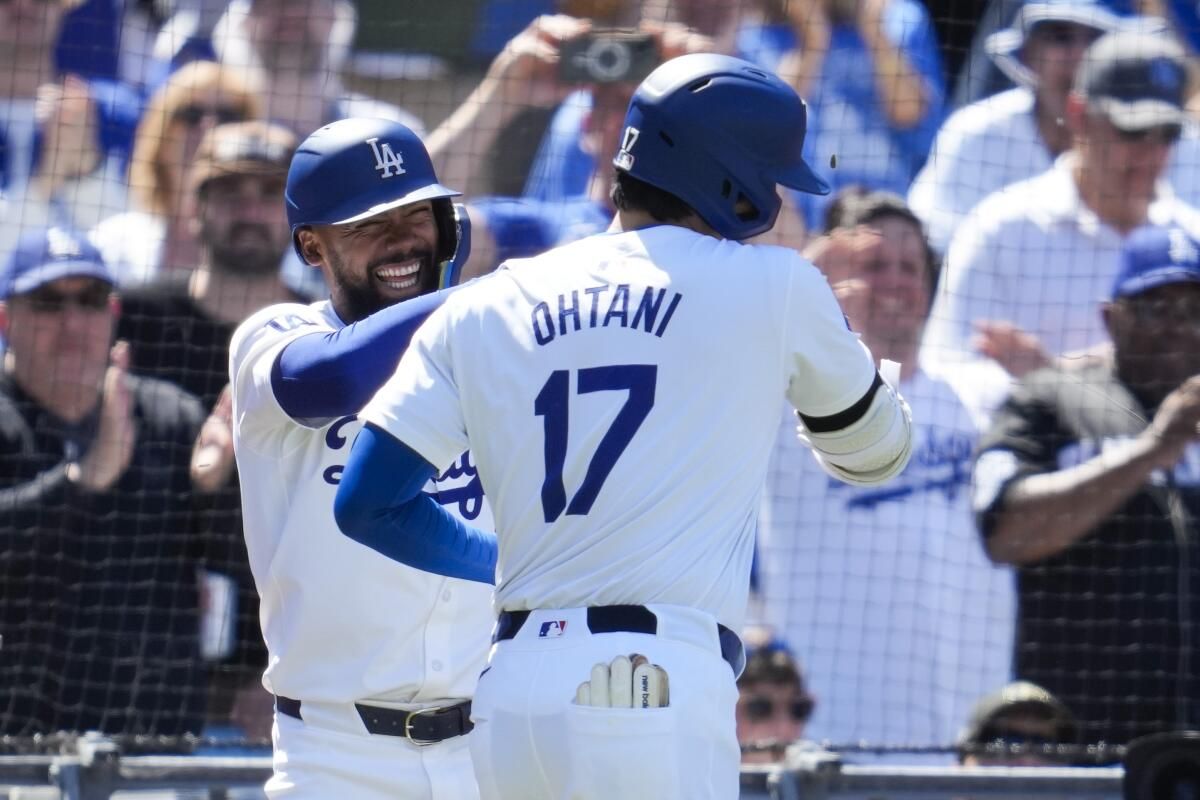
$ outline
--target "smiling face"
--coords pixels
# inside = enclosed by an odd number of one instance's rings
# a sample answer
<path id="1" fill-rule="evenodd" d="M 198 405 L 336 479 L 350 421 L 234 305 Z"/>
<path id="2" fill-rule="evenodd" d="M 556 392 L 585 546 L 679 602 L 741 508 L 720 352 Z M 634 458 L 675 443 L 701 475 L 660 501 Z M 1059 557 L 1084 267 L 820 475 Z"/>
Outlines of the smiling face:
<path id="1" fill-rule="evenodd" d="M 354 322 L 390 305 L 436 290 L 439 282 L 439 266 L 434 258 L 438 248 L 438 233 L 432 202 L 422 201 L 383 212 L 363 220 L 345 225 L 317 225 L 297 231 L 305 259 L 324 270 L 327 283 L 331 286 L 334 308 L 344 322 Z"/>
<path id="2" fill-rule="evenodd" d="M 882 351 L 891 352 L 893 347 L 913 345 L 920 341 L 928 310 L 932 283 L 927 253 L 921 232 L 909 221 L 897 216 L 884 216 L 868 225 L 879 235 L 869 257 L 863 260 L 861 272 L 857 277 L 871 285 L 870 305 L 863 335 L 869 342 L 876 341 Z"/>

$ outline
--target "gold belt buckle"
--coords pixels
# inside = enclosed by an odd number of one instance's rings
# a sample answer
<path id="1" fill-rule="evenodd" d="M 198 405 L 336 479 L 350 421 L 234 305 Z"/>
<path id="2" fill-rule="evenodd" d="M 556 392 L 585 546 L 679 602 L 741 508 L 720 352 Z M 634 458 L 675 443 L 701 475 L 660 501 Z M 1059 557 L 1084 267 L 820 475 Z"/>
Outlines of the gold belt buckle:
<path id="1" fill-rule="evenodd" d="M 441 707 L 430 707 L 432 708 L 419 709 L 409 712 L 405 718 L 404 731 L 405 738 L 413 744 L 417 746 L 428 746 L 437 743 L 437 740 L 429 740 L 417 739 L 412 736 L 412 724 L 415 718 L 423 714 L 434 714 L 443 710 Z"/>

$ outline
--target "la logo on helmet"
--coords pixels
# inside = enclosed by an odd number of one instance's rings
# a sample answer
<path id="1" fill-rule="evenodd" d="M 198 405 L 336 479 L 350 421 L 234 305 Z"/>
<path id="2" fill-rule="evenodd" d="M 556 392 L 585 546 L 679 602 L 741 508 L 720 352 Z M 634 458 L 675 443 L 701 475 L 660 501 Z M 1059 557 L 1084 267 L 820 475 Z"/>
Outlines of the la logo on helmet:
<path id="1" fill-rule="evenodd" d="M 367 140 L 367 144 L 371 147 L 375 158 L 375 169 L 380 172 L 382 178 L 389 178 L 395 175 L 405 174 L 402 158 L 393 151 L 390 144 L 386 142 L 379 143 L 378 136 Z"/>

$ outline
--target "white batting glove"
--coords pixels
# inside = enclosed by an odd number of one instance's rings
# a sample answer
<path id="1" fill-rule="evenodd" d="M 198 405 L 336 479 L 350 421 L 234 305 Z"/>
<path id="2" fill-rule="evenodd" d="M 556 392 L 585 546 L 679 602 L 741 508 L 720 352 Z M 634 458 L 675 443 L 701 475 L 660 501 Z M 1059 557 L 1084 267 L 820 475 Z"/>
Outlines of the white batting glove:
<path id="1" fill-rule="evenodd" d="M 669 706 L 669 686 L 667 672 L 661 667 L 652 663 L 643 655 L 634 654 L 628 657 L 623 655 L 615 657 L 610 664 L 598 663 L 592 669 L 590 679 L 580 684 L 576 692 L 575 703 L 583 706 L 621 708 L 656 708 Z"/>

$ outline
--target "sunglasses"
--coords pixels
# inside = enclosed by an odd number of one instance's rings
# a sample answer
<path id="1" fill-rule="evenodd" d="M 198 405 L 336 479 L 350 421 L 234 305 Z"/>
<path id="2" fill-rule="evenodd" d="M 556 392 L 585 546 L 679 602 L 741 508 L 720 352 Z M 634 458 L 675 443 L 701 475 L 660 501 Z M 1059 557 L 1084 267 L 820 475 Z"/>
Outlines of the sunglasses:
<path id="1" fill-rule="evenodd" d="M 230 106 L 220 106 L 214 107 L 190 104 L 176 109 L 172 115 L 173 119 L 190 127 L 194 127 L 198 125 L 206 118 L 212 117 L 219 124 L 224 124 L 244 121 L 246 116 L 242 109 Z"/>
<path id="2" fill-rule="evenodd" d="M 65 293 L 49 288 L 40 288 L 21 296 L 18 301 L 35 313 L 49 315 L 63 313 L 69 305 L 83 311 L 96 312 L 108 309 L 112 288 L 103 284 L 98 284 L 75 293 Z"/>
<path id="3" fill-rule="evenodd" d="M 761 722 L 776 716 L 781 712 L 786 713 L 794 722 L 803 722 L 807 720 L 813 710 L 813 701 L 809 698 L 802 698 L 788 702 L 784 701 L 776 702 L 773 698 L 763 695 L 749 696 L 745 701 L 743 706 L 748 720 L 752 722 Z"/>

